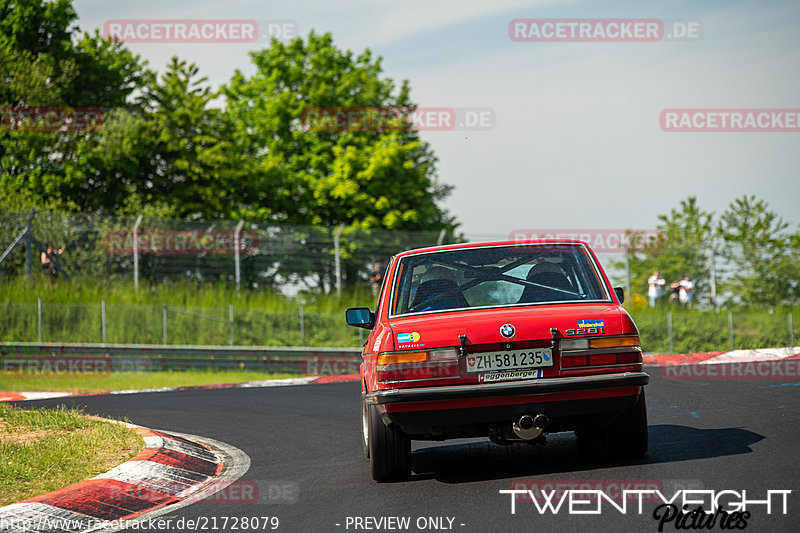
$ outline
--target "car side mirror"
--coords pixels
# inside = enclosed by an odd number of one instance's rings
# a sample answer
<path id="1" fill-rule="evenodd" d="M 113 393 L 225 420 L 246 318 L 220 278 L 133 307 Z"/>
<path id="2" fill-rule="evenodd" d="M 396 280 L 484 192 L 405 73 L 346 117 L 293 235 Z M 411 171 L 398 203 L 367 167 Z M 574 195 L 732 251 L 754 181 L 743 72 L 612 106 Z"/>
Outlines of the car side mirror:
<path id="1" fill-rule="evenodd" d="M 354 308 L 348 308 L 346 311 L 346 323 L 351 326 L 370 329 L 374 326 L 375 315 L 369 308 L 363 307 L 358 307 Z"/>
<path id="2" fill-rule="evenodd" d="M 614 287 L 614 291 L 620 303 L 624 303 L 624 291 L 622 287 Z"/>

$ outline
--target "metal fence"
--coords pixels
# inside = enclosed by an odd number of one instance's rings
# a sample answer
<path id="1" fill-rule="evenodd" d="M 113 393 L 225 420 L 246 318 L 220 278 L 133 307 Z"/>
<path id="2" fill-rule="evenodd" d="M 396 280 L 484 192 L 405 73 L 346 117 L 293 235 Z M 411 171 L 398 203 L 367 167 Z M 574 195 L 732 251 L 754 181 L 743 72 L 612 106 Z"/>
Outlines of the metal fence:
<path id="1" fill-rule="evenodd" d="M 236 309 L 233 303 L 224 308 L 206 307 L 181 308 L 164 303 L 157 305 L 107 304 L 104 300 L 96 304 L 54 303 L 39 298 L 34 303 L 0 303 L 0 313 L 4 317 L 0 332 L 4 341 L 81 343 L 90 342 L 122 344 L 205 345 L 254 346 L 292 346 L 351 347 L 362 346 L 366 330 L 345 326 L 343 314 L 309 311 L 302 305 L 291 311 L 273 311 L 253 309 Z"/>
<path id="2" fill-rule="evenodd" d="M 51 277 L 131 279 L 137 287 L 141 284 L 169 280 L 189 280 L 201 282 L 216 282 L 223 280 L 240 288 L 252 289 L 298 287 L 329 292 L 340 290 L 343 283 L 367 280 L 372 263 L 381 262 L 384 266 L 389 257 L 402 250 L 441 244 L 454 238 L 443 231 L 392 231 L 341 226 L 330 227 L 271 225 L 222 220 L 199 222 L 138 216 L 104 217 L 57 212 L 0 212 L 0 276 L 22 275 L 37 276 L 40 272 Z M 49 250 L 51 255 L 48 269 L 40 256 Z"/>
<path id="3" fill-rule="evenodd" d="M 267 372 L 317 375 L 355 374 L 359 372 L 360 350 L 336 348 L 288 348 L 142 345 L 120 344 L 53 343 L 23 343 L 1 342 L 0 347 L 0 372 L 26 371 L 68 373 L 73 376 L 79 376 L 82 369 L 85 374 L 103 374 L 111 372 L 150 371 L 200 369 L 263 371 Z"/>
<path id="4" fill-rule="evenodd" d="M 639 328 L 643 348 L 646 352 L 669 353 L 684 353 L 722 351 L 741 349 L 773 348 L 794 347 L 800 334 L 800 315 L 790 310 L 756 311 L 752 310 L 720 311 L 654 310 L 631 310 L 632 316 Z"/>
<path id="5" fill-rule="evenodd" d="M 19 342 L 98 343 L 174 346 L 178 345 L 281 346 L 305 346 L 358 348 L 363 345 L 366 333 L 364 329 L 347 327 L 342 313 L 310 311 L 301 305 L 292 310 L 237 309 L 233 304 L 223 307 L 199 307 L 183 308 L 165 304 L 158 305 L 96 304 L 74 304 L 52 303 L 40 299 L 32 303 L 0 303 L 0 316 L 4 316 L 0 332 L 4 341 Z M 793 346 L 800 335 L 800 315 L 790 309 L 761 311 L 740 309 L 735 311 L 689 310 L 678 307 L 666 306 L 655 309 L 633 307 L 629 310 L 640 331 L 643 347 L 647 352 L 679 353 Z"/>
<path id="6" fill-rule="evenodd" d="M 59 212 L 0 212 L 0 278 L 19 276 L 99 280 L 129 280 L 137 287 L 182 280 L 200 283 L 224 282 L 239 289 L 274 289 L 288 295 L 306 288 L 317 294 L 341 291 L 342 285 L 366 285 L 374 262 L 384 265 L 392 255 L 400 251 L 461 240 L 480 241 L 559 236 L 588 240 L 615 283 L 625 287 L 628 299 L 646 297 L 647 277 L 658 268 L 668 283 L 677 280 L 689 271 L 695 284 L 694 304 L 708 308 L 740 303 L 730 282 L 743 274 L 757 277 L 763 265 L 737 261 L 745 256 L 741 250 L 716 241 L 668 243 L 663 249 L 622 245 L 628 230 L 512 231 L 505 234 L 483 234 L 457 235 L 443 231 L 393 231 L 340 226 L 332 227 L 294 226 L 223 220 L 201 222 L 141 216 L 98 216 Z M 786 263 L 783 273 L 771 275 L 781 287 L 766 286 L 772 294 L 783 294 L 781 305 L 800 304 L 800 278 L 790 266 L 800 260 L 800 250 L 787 244 L 785 248 L 766 247 L 754 256 L 768 257 L 768 264 Z M 641 230 L 648 234 L 659 235 L 656 230 Z M 50 249 L 51 257 L 41 256 Z"/>

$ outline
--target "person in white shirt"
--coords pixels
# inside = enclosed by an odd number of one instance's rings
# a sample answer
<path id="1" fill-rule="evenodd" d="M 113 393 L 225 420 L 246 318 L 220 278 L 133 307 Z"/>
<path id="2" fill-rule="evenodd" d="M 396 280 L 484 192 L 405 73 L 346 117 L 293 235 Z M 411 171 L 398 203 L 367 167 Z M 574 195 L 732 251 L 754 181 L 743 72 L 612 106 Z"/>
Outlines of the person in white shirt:
<path id="1" fill-rule="evenodd" d="M 655 270 L 653 274 L 648 279 L 648 293 L 650 308 L 655 307 L 657 301 L 661 298 L 665 281 L 660 275 L 659 271 Z"/>
<path id="2" fill-rule="evenodd" d="M 691 280 L 689 274 L 685 274 L 683 278 L 679 283 L 679 302 L 687 308 L 691 307 L 693 293 L 694 291 L 694 284 Z"/>

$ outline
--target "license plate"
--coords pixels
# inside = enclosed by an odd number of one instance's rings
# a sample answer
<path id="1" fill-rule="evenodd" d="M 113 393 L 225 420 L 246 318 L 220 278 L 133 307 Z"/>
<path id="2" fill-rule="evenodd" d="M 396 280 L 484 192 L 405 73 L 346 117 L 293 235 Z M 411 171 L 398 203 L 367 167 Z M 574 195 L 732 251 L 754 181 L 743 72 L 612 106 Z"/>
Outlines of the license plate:
<path id="1" fill-rule="evenodd" d="M 481 373 L 510 370 L 520 370 L 532 368 L 540 368 L 553 366 L 552 349 L 532 349 L 530 350 L 518 350 L 499 352 L 491 352 L 471 354 L 466 356 L 466 364 L 467 372 L 472 373 Z"/>
<path id="2" fill-rule="evenodd" d="M 487 383 L 503 381 L 519 380 L 524 379 L 541 378 L 543 374 L 543 370 L 541 369 L 532 369 L 517 371 L 484 373 L 486 374 L 479 374 L 478 379 L 480 383 Z"/>

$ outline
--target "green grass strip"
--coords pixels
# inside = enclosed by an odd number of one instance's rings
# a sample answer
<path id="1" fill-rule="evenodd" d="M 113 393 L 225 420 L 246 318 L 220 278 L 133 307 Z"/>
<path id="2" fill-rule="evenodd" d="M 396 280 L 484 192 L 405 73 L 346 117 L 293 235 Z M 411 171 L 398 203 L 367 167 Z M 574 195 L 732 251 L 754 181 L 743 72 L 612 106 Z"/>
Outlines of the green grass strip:
<path id="1" fill-rule="evenodd" d="M 56 409 L 22 409 L 0 402 L 0 507 L 70 485 L 103 473 L 134 456 L 142 449 L 144 442 L 136 433 L 119 424 L 89 419 L 80 410 L 68 410 L 62 406 Z"/>

